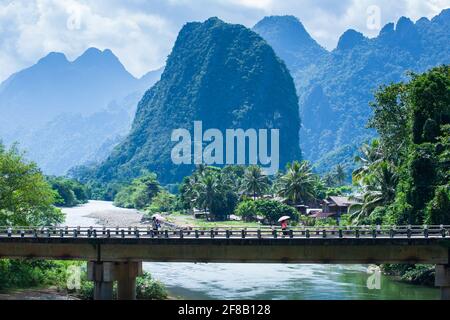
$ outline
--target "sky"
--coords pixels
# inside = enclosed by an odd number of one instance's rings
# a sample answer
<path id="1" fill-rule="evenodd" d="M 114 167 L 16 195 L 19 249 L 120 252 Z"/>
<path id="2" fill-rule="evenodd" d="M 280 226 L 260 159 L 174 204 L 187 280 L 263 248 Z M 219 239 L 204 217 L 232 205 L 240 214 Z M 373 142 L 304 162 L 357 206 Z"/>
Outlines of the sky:
<path id="1" fill-rule="evenodd" d="M 0 0 L 0 82 L 12 74 L 35 63 L 44 56 L 53 51 L 65 53 L 69 60 L 74 60 L 88 48 L 111 49 L 134 76 L 139 77 L 151 70 L 157 69 L 164 65 L 179 31 L 185 23 L 192 21 L 203 21 L 212 16 L 216 16 L 227 22 L 242 24 L 250 28 L 266 15 L 294 15 L 302 22 L 308 31 L 321 45 L 330 50 L 334 49 L 341 34 L 349 28 L 355 29 L 370 37 L 375 37 L 386 23 L 395 22 L 402 16 L 406 16 L 415 21 L 421 17 L 431 18 L 450 6 L 450 0 L 254 0 L 7 0 Z"/>

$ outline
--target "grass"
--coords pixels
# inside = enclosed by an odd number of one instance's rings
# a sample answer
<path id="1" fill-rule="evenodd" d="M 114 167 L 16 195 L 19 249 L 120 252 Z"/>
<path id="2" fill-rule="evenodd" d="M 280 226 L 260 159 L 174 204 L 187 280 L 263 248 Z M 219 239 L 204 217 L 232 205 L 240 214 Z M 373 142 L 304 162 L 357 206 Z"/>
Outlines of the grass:
<path id="1" fill-rule="evenodd" d="M 262 225 L 256 222 L 232 221 L 208 221 L 204 219 L 196 219 L 191 215 L 187 215 L 178 213 L 175 213 L 165 216 L 168 222 L 184 226 L 188 225 L 193 227 L 204 228 L 232 227 L 242 227 L 244 228 L 259 227 Z"/>

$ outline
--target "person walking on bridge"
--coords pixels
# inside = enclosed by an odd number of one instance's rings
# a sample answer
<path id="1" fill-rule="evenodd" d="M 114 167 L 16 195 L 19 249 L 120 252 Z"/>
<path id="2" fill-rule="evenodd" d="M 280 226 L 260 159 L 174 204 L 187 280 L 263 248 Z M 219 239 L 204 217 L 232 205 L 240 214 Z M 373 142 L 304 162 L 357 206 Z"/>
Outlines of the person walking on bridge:
<path id="1" fill-rule="evenodd" d="M 153 215 L 152 218 L 152 228 L 155 233 L 158 234 L 158 232 L 161 226 L 160 217 L 160 215 Z"/>
<path id="2" fill-rule="evenodd" d="M 288 222 L 290 219 L 290 217 L 288 216 L 283 216 L 277 221 L 281 223 L 281 228 L 283 232 L 283 236 L 289 235 L 288 234 Z"/>

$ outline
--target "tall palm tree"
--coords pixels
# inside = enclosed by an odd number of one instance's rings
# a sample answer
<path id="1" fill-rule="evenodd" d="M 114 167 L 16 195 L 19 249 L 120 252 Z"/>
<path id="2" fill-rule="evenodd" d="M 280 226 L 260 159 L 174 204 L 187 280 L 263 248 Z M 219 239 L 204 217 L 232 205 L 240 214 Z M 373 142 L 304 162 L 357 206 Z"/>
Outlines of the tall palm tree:
<path id="1" fill-rule="evenodd" d="M 373 211 L 378 207 L 385 206 L 391 203 L 395 198 L 396 187 L 398 180 L 397 170 L 391 165 L 386 162 L 381 162 L 376 167 L 375 171 L 369 175 L 366 179 L 362 179 L 360 183 L 362 191 L 362 195 L 353 197 L 353 200 L 358 202 L 350 206 L 349 211 L 351 215 L 351 219 L 357 223 L 362 219 L 370 216 Z"/>
<path id="2" fill-rule="evenodd" d="M 269 186 L 269 181 L 268 177 L 263 174 L 261 168 L 255 165 L 251 165 L 253 166 L 249 166 L 245 172 L 241 185 L 241 191 L 247 194 L 251 194 L 256 201 L 256 197 L 264 194 L 264 192 L 268 190 Z"/>
<path id="3" fill-rule="evenodd" d="M 314 198 L 314 183 L 315 185 L 314 176 L 310 164 L 306 161 L 300 162 L 296 161 L 293 163 L 288 165 L 286 173 L 279 179 L 278 186 L 278 194 L 283 197 L 291 201 L 296 205 L 310 200 Z"/>
<path id="4" fill-rule="evenodd" d="M 227 176 L 219 172 L 211 171 L 212 172 L 207 172 L 202 175 L 197 182 L 194 187 L 194 194 L 193 198 L 195 203 L 198 207 L 210 212 L 210 213 L 214 213 L 214 208 L 219 207 L 219 204 L 224 201 L 225 198 L 228 191 L 230 191 L 230 182 Z"/>
<path id="5" fill-rule="evenodd" d="M 345 182 L 346 178 L 346 174 L 344 169 L 342 165 L 339 164 L 336 168 L 335 174 L 334 174 L 336 182 L 337 182 L 339 186 L 342 186 Z"/>
<path id="6" fill-rule="evenodd" d="M 368 177 L 373 170 L 376 165 L 383 161 L 383 153 L 381 145 L 378 139 L 374 139 L 368 144 L 363 144 L 360 150 L 360 155 L 355 157 L 355 162 L 360 164 L 360 167 L 353 172 L 353 180 L 355 184 L 361 183 L 359 182 L 366 177 Z"/>

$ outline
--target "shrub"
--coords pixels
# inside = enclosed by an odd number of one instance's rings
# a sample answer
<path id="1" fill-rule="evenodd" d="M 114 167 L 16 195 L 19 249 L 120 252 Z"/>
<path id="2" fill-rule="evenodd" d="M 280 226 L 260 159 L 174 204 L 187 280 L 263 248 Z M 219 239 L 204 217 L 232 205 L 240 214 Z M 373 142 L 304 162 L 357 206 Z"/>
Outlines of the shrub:
<path id="1" fill-rule="evenodd" d="M 299 215 L 297 211 L 293 208 L 285 204 L 272 200 L 256 200 L 255 203 L 257 214 L 265 217 L 270 224 L 274 224 L 278 223 L 278 219 L 284 216 L 291 216 L 291 221 L 295 222 L 299 222 Z"/>
<path id="2" fill-rule="evenodd" d="M 171 212 L 176 210 L 177 206 L 177 200 L 176 196 L 164 190 L 162 190 L 153 198 L 151 204 L 148 209 L 148 210 L 150 214 L 167 212 Z"/>
<path id="3" fill-rule="evenodd" d="M 258 212 L 256 206 L 255 201 L 251 200 L 245 200 L 238 205 L 235 211 L 235 215 L 242 217 L 243 220 L 249 222 L 258 220 L 257 219 Z"/>
<path id="4" fill-rule="evenodd" d="M 265 218 L 268 223 L 273 224 L 278 224 L 278 219 L 284 216 L 291 216 L 291 221 L 295 222 L 299 222 L 299 214 L 294 208 L 282 203 L 272 200 L 260 199 L 258 200 L 245 200 L 239 204 L 235 211 L 235 214 L 242 217 L 246 221 L 255 221 L 257 216 L 261 216 Z"/>
<path id="5" fill-rule="evenodd" d="M 136 289 L 137 299 L 144 300 L 162 300 L 167 299 L 168 295 L 166 290 L 164 286 L 161 282 L 155 280 L 151 277 L 150 273 L 144 273 L 143 276 L 137 278 Z"/>
<path id="6" fill-rule="evenodd" d="M 139 178 L 133 180 L 130 186 L 125 187 L 120 190 L 116 195 L 114 199 L 114 204 L 119 207 L 141 209 L 148 207 L 151 203 L 153 198 L 160 192 L 160 187 L 159 183 L 155 174 L 151 173 L 147 173 Z"/>

